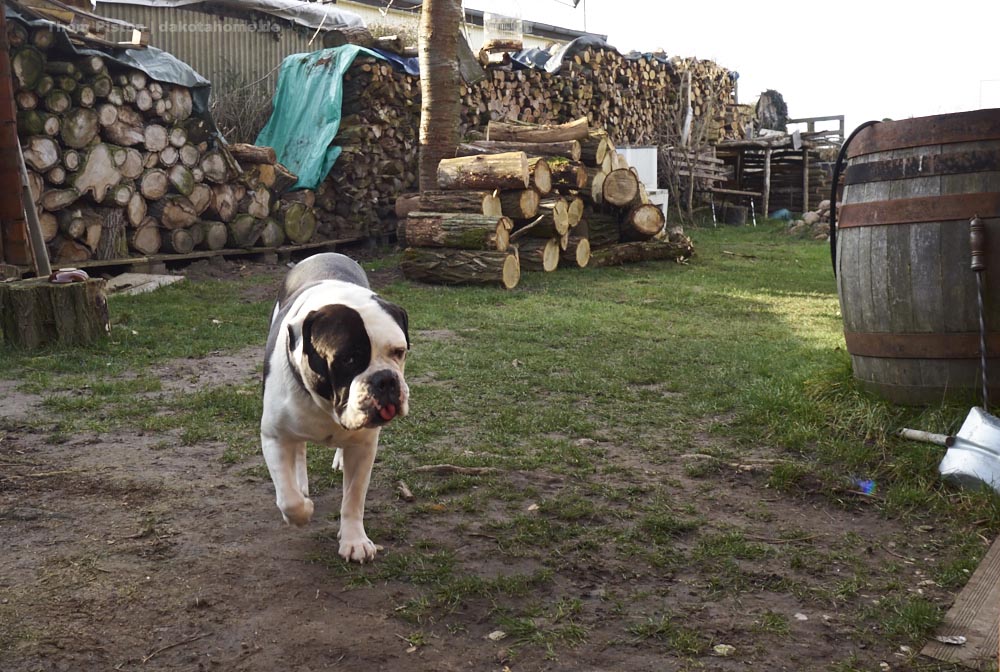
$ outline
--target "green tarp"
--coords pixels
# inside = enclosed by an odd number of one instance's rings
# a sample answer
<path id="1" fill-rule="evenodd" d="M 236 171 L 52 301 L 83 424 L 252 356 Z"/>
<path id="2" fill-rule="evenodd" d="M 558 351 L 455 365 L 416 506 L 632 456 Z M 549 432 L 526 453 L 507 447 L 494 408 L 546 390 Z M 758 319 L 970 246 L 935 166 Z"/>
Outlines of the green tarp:
<path id="1" fill-rule="evenodd" d="M 300 178 L 293 188 L 316 189 L 327 175 L 341 152 L 341 148 L 331 145 L 340 127 L 343 95 L 343 75 L 360 52 L 380 58 L 377 53 L 354 44 L 309 53 L 290 55 L 283 60 L 273 101 L 273 112 L 267 124 L 260 133 L 255 144 L 274 148 L 279 161 Z"/>

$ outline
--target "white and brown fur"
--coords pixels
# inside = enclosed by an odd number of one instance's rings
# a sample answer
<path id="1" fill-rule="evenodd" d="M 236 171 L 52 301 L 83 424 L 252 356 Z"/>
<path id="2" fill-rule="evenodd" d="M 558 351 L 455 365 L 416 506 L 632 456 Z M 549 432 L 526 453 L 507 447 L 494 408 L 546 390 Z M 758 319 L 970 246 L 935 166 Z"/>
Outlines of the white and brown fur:
<path id="1" fill-rule="evenodd" d="M 334 253 L 323 253 L 304 259 L 288 273 L 274 308 L 265 356 L 261 437 L 263 453 L 276 491 L 277 504 L 285 521 L 300 527 L 310 521 L 315 506 L 309 496 L 306 456 L 306 441 L 338 448 L 332 467 L 344 469 L 339 538 L 339 555 L 350 561 L 364 562 L 375 558 L 376 546 L 366 535 L 363 522 L 365 502 L 381 428 L 395 417 L 408 414 L 409 390 L 404 378 L 405 357 L 409 347 L 407 311 L 372 292 L 363 269 L 349 257 Z"/>

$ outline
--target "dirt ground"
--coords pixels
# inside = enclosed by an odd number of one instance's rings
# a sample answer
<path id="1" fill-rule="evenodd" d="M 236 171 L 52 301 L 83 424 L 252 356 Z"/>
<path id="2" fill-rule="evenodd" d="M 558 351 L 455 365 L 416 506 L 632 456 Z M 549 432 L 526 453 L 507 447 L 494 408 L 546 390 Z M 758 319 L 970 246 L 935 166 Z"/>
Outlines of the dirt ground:
<path id="1" fill-rule="evenodd" d="M 695 572 L 654 572 L 601 553 L 569 557 L 546 587 L 553 603 L 569 596 L 582 604 L 578 619 L 590 632 L 585 641 L 554 648 L 524 646 L 511 658 L 506 642 L 489 639 L 496 625 L 482 618 L 482 604 L 461 604 L 451 613 L 420 628 L 430 637 L 418 647 L 406 640 L 415 627 L 397 617 L 398 606 L 419 593 L 415 587 L 394 580 L 355 588 L 315 557 L 336 557 L 335 525 L 319 516 L 306 531 L 282 526 L 269 480 L 247 475 L 247 464 L 225 464 L 220 444 L 184 445 L 178 435 L 74 435 L 57 444 L 25 422 L 44 413 L 38 397 L 17 392 L 17 381 L 0 381 L 0 622 L 12 627 L 0 636 L 0 671 L 13 672 L 44 670 L 220 670 L 312 672 L 331 669 L 412 670 L 820 670 L 853 657 L 858 669 L 917 669 L 912 653 L 860 633 L 867 627 L 853 621 L 860 605 L 877 603 L 878 594 L 862 591 L 830 605 L 776 587 L 790 575 L 752 557 L 740 561 L 742 572 L 760 586 L 731 598 L 714 593 Z M 699 515 L 720 525 L 736 520 L 751 537 L 781 545 L 781 533 L 801 529 L 834 560 L 799 568 L 791 579 L 834 585 L 859 563 L 874 575 L 892 569 L 892 579 L 944 606 L 955 597 L 928 581 L 939 530 L 933 524 L 911 527 L 884 519 L 860 497 L 849 497 L 840 509 L 818 497 L 791 497 L 766 489 L 764 477 L 752 470 L 730 469 L 711 479 L 693 479 L 677 464 L 649 464 L 621 444 L 595 447 L 628 469 L 634 484 L 665 483 L 699 501 Z M 434 518 L 414 519 L 408 538 L 452 548 L 460 565 L 486 575 L 536 570 L 537 560 L 514 562 L 496 552 L 496 543 L 458 508 Z M 213 385 L 242 384 L 256 376 L 263 348 L 165 364 L 157 368 L 166 395 Z M 685 626 L 711 634 L 712 641 L 734 646 L 735 654 L 678 655 L 657 638 L 629 638 L 621 623 L 658 612 L 683 613 Z M 401 505 L 390 483 L 379 480 L 377 464 L 367 517 L 378 521 Z M 245 272 L 281 274 L 283 267 L 206 264 L 188 269 L 192 278 Z M 558 493 L 567 485 L 550 473 L 512 474 L 511 487 L 532 486 L 544 494 Z M 787 630 L 751 629 L 746 623 L 770 613 L 789 614 Z M 339 488 L 316 496 L 317 511 L 336 511 Z M 390 539 L 377 563 L 394 553 Z M 657 603 L 666 583 L 669 604 Z M 631 595 L 627 604 L 610 598 Z"/>

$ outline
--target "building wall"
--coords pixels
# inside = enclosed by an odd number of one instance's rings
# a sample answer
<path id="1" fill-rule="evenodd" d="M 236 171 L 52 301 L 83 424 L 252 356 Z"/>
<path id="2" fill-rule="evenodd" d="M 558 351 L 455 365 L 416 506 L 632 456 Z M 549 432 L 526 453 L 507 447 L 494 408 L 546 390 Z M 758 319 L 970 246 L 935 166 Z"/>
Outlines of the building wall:
<path id="1" fill-rule="evenodd" d="M 322 45 L 310 42 L 313 33 L 304 28 L 295 28 L 283 25 L 280 30 L 271 30 L 279 24 L 255 24 L 245 20 L 228 18 L 180 8 L 161 8 L 100 2 L 96 9 L 100 15 L 144 26 L 150 30 L 150 44 L 172 54 L 189 65 L 212 83 L 216 92 L 254 85 L 264 91 L 273 92 L 277 82 L 277 69 L 284 57 L 291 54 L 313 51 Z"/>
<path id="2" fill-rule="evenodd" d="M 212 83 L 216 93 L 252 85 L 264 92 L 273 92 L 277 82 L 277 70 L 284 57 L 296 53 L 310 52 L 322 47 L 319 37 L 310 44 L 314 31 L 304 28 L 282 25 L 280 30 L 269 30 L 279 24 L 263 24 L 263 31 L 247 20 L 222 17 L 192 10 L 99 2 L 97 11 L 100 15 L 147 27 L 150 31 L 150 44 L 171 53 L 188 64 Z M 403 26 L 416 33 L 419 17 L 419 12 L 389 10 L 384 17 L 377 8 L 342 0 L 338 5 L 361 16 L 368 25 Z M 484 39 L 482 27 L 465 23 L 463 30 L 474 53 L 478 53 Z M 525 48 L 536 47 L 543 48 L 552 44 L 552 40 L 525 36 Z"/>

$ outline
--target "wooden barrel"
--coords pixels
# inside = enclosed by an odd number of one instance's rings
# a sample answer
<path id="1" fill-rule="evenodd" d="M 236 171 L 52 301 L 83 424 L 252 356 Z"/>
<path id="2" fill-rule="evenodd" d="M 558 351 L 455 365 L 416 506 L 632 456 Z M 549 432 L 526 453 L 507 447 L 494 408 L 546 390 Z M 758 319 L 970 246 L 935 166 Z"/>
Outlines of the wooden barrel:
<path id="1" fill-rule="evenodd" d="M 837 221 L 837 282 L 846 342 L 855 377 L 863 387 L 893 402 L 920 405 L 975 398 L 981 395 L 979 328 L 976 275 L 970 268 L 969 221 L 977 215 L 986 227 L 986 268 L 983 278 L 987 340 L 987 376 L 992 400 L 1000 402 L 1000 108 L 879 123 L 860 131 L 848 147 L 843 193 Z"/>

